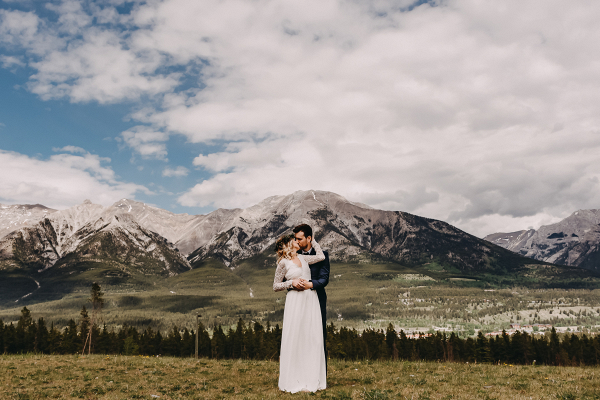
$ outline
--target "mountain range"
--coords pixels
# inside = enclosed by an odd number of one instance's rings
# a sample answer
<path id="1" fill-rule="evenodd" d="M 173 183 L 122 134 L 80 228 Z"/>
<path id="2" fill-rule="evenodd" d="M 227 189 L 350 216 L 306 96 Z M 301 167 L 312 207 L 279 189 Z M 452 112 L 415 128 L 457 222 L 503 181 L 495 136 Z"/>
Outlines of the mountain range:
<path id="1" fill-rule="evenodd" d="M 530 229 L 507 233 L 497 233 L 486 236 L 485 239 L 497 245 L 529 258 L 555 264 L 573 266 L 595 271 L 600 271 L 600 210 L 592 209 L 590 210 L 580 210 L 576 211 L 566 218 L 554 224 L 542 226 L 538 229 Z"/>
<path id="2" fill-rule="evenodd" d="M 303 191 L 284 196 L 272 196 L 247 209 L 218 209 L 206 215 L 176 214 L 132 200 L 123 199 L 108 207 L 94 204 L 90 200 L 66 210 L 56 211 L 37 206 L 13 206 L 14 219 L 5 210 L 3 231 L 9 231 L 12 225 L 18 228 L 0 238 L 0 260 L 12 260 L 40 271 L 62 263 L 68 255 L 72 262 L 98 257 L 107 257 L 106 248 L 109 242 L 120 249 L 119 258 L 127 262 L 137 252 L 143 252 L 164 263 L 164 270 L 170 273 L 177 273 L 193 264 L 210 257 L 219 258 L 226 266 L 233 267 L 237 261 L 251 257 L 270 249 L 276 239 L 299 223 L 308 223 L 315 229 L 316 237 L 330 252 L 332 260 L 345 261 L 358 260 L 365 256 L 384 258 L 410 265 L 438 263 L 464 272 L 511 267 L 506 258 L 513 262 L 516 258 L 511 254 L 446 223 L 402 212 L 377 210 L 363 204 L 349 201 L 335 193 L 319 191 Z M 26 207 L 34 211 L 28 221 L 24 221 L 21 210 Z"/>
<path id="3" fill-rule="evenodd" d="M 68 209 L 57 211 L 38 205 L 2 206 L 0 224 L 0 302 L 45 293 L 44 298 L 56 298 L 89 284 L 89 280 L 95 279 L 120 288 L 138 287 L 142 290 L 157 283 L 157 278 L 184 277 L 189 270 L 201 268 L 207 263 L 220 263 L 225 270 L 233 271 L 242 264 L 248 274 L 248 260 L 270 265 L 274 263 L 272 248 L 277 238 L 301 223 L 309 223 L 315 231 L 315 237 L 329 253 L 332 262 L 357 263 L 394 263 L 443 279 L 470 278 L 480 280 L 493 275 L 497 281 L 522 277 L 533 280 L 539 273 L 560 275 L 562 279 L 582 278 L 581 268 L 548 268 L 547 260 L 527 258 L 516 253 L 499 238 L 494 243 L 473 236 L 447 223 L 403 212 L 378 210 L 363 204 L 350 201 L 334 193 L 322 191 L 299 191 L 289 195 L 270 197 L 253 206 L 243 209 L 219 209 L 205 215 L 177 214 L 133 200 L 123 199 L 107 207 L 87 201 Z M 562 241 L 573 241 L 570 231 L 563 228 L 560 232 Z M 591 236 L 588 230 L 577 233 L 581 238 Z"/>

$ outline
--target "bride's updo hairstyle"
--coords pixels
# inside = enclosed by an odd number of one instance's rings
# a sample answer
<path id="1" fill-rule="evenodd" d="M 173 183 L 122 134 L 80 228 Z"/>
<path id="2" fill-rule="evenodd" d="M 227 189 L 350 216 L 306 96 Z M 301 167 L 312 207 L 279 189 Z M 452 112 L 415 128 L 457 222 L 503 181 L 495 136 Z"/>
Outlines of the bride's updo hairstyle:
<path id="1" fill-rule="evenodd" d="M 277 262 L 278 263 L 283 259 L 291 259 L 294 252 L 292 242 L 295 238 L 294 234 L 288 234 L 290 235 L 285 235 L 281 237 L 277 240 L 275 248 L 275 253 L 276 251 L 278 257 Z"/>

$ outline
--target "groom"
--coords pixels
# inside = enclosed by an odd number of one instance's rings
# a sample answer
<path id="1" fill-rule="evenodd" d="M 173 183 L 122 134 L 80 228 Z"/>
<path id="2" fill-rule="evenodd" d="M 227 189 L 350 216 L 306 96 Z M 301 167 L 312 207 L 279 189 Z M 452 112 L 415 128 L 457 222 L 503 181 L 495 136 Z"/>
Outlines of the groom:
<path id="1" fill-rule="evenodd" d="M 301 283 L 293 289 L 300 290 L 304 290 L 308 289 L 315 290 L 318 296 L 320 305 L 323 331 L 323 342 L 325 354 L 325 359 L 327 362 L 326 336 L 327 332 L 326 317 L 326 308 L 327 296 L 325 291 L 325 287 L 329 281 L 330 268 L 328 252 L 324 250 L 325 260 L 314 264 L 309 265 L 311 272 L 311 280 L 305 283 Z M 311 243 L 313 236 L 312 228 L 306 224 L 302 224 L 295 227 L 293 231 L 296 240 L 300 248 L 298 254 L 316 255 L 316 251 L 312 248 Z"/>

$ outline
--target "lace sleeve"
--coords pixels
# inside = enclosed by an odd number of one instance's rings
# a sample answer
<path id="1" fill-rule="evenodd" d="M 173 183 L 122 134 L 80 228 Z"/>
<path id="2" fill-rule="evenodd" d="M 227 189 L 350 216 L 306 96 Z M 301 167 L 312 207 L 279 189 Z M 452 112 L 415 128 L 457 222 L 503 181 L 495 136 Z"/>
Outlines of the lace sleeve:
<path id="1" fill-rule="evenodd" d="M 325 256 L 319 244 L 314 240 L 311 242 L 311 246 L 315 249 L 317 255 L 298 255 L 302 257 L 303 257 L 308 264 L 312 264 L 325 260 Z"/>
<path id="2" fill-rule="evenodd" d="M 282 282 L 285 276 L 286 270 L 285 264 L 283 259 L 278 263 L 275 275 L 273 285 L 273 291 L 282 291 L 288 289 L 292 287 L 292 281 Z"/>

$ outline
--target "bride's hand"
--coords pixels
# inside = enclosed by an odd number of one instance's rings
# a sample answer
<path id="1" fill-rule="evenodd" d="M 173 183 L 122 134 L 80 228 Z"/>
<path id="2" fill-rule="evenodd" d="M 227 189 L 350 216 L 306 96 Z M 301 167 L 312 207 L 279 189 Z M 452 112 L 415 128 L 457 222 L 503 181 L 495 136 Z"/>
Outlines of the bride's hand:
<path id="1" fill-rule="evenodd" d="M 313 286 L 312 282 L 304 279 L 300 279 L 302 280 L 302 286 L 304 290 L 311 289 Z"/>
<path id="2" fill-rule="evenodd" d="M 292 281 L 292 285 L 294 289 L 299 291 L 303 291 L 305 288 L 304 289 L 305 280 L 301 278 L 297 278 Z"/>

